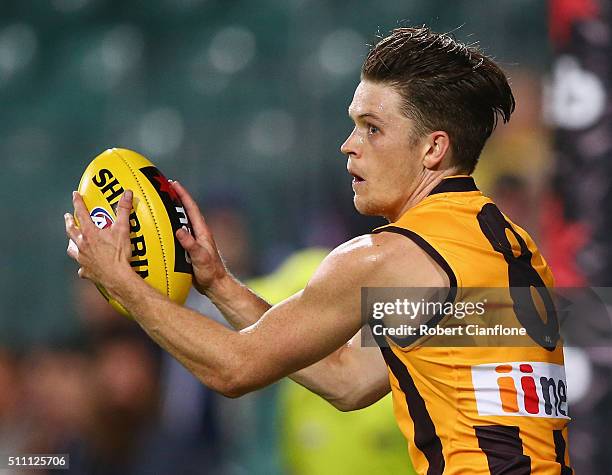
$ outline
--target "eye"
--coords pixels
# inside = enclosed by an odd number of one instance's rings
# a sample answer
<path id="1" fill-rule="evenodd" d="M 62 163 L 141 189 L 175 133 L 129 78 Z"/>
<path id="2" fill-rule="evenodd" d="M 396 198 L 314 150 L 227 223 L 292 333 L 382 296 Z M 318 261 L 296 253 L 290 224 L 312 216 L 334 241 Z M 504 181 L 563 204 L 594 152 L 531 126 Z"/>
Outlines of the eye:
<path id="1" fill-rule="evenodd" d="M 370 124 L 368 124 L 368 133 L 369 135 L 373 135 L 379 132 L 380 132 L 380 130 L 377 126 Z"/>

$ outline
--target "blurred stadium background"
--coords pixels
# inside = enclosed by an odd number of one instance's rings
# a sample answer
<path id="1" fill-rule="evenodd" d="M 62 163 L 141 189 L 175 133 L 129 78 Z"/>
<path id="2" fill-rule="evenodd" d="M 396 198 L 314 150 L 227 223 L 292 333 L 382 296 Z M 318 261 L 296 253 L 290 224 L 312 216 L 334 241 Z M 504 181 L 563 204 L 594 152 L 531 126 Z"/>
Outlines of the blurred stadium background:
<path id="1" fill-rule="evenodd" d="M 612 278 L 609 210 L 611 145 L 610 62 L 609 0 L 424 1 L 248 0 L 0 0 L 0 155 L 3 167 L 0 183 L 6 206 L 2 210 L 0 297 L 0 452 L 71 453 L 73 473 L 345 474 L 406 473 L 407 455 L 386 401 L 365 415 L 338 414 L 296 386 L 285 382 L 239 400 L 227 400 L 207 391 L 147 341 L 133 324 L 114 315 L 92 286 L 77 281 L 74 263 L 66 257 L 62 215 L 71 208 L 70 195 L 88 161 L 111 146 L 135 149 L 152 159 L 168 176 L 180 180 L 197 196 L 233 271 L 274 302 L 301 288 L 327 249 L 376 225 L 379 221 L 358 216 L 352 206 L 352 191 L 339 146 L 352 127 L 346 113 L 368 45 L 395 26 L 427 24 L 437 31 L 450 31 L 467 42 L 478 41 L 504 67 L 512 81 L 518 105 L 510 125 L 500 128 L 486 148 L 476 176 L 483 190 L 493 195 L 504 212 L 528 229 L 544 249 L 561 285 L 608 285 Z M 576 351 L 575 431 L 570 437 L 577 473 L 612 474 L 604 434 L 612 417 L 612 400 L 607 387 L 611 363 L 609 348 Z M 214 314 L 209 303 L 193 295 L 188 305 Z"/>

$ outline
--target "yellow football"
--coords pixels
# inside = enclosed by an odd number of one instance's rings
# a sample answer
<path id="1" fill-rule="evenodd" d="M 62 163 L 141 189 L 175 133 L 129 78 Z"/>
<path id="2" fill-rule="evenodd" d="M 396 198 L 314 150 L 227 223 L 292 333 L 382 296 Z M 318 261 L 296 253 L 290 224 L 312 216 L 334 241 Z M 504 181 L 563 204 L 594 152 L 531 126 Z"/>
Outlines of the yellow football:
<path id="1" fill-rule="evenodd" d="M 190 223 L 182 204 L 167 179 L 148 159 L 133 151 L 125 149 L 112 148 L 98 155 L 87 167 L 80 181 L 78 191 L 82 196 L 94 223 L 102 229 L 112 225 L 116 218 L 116 207 L 121 196 L 126 189 L 133 190 L 133 208 L 130 216 L 131 266 L 147 283 L 172 300 L 180 304 L 185 302 L 192 283 L 192 266 L 188 255 L 176 238 L 175 233 L 180 227 L 185 226 L 191 231 Z M 103 287 L 98 285 L 100 291 L 113 307 L 124 315 L 129 316 L 125 308 L 118 302 L 111 298 Z"/>

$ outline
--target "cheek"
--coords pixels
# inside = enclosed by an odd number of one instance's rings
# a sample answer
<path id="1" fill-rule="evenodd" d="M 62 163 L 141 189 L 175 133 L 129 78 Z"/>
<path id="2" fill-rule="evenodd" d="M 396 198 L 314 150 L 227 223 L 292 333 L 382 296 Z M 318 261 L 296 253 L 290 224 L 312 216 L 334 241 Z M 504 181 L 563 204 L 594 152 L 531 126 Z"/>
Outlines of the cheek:
<path id="1" fill-rule="evenodd" d="M 410 191 L 413 185 L 414 178 L 418 172 L 412 162 L 410 157 L 403 155 L 389 162 L 378 170 L 374 189 L 375 191 L 374 195 L 378 201 L 386 206 L 392 206 L 397 202 L 403 200 Z"/>
<path id="2" fill-rule="evenodd" d="M 399 154 L 398 155 L 387 157 L 387 160 L 381 160 L 378 165 L 376 176 L 380 182 L 387 185 L 387 187 L 392 188 L 399 186 L 413 173 L 411 165 L 407 156 Z"/>

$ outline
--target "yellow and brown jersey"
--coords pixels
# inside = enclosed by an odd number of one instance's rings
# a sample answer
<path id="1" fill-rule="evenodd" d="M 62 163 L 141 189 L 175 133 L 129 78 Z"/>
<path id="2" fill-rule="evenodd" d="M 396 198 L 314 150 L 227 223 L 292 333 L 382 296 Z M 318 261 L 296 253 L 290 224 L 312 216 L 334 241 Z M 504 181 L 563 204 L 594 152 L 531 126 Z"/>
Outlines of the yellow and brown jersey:
<path id="1" fill-rule="evenodd" d="M 519 322 L 527 330 L 532 343 L 523 347 L 426 345 L 419 342 L 405 346 L 390 343 L 381 349 L 388 366 L 397 421 L 409 444 L 410 455 L 418 474 L 521 474 L 571 474 L 567 446 L 567 425 L 569 420 L 562 343 L 549 338 L 557 325 L 556 320 L 545 322 L 538 318 Z M 426 198 L 408 211 L 395 223 L 379 228 L 373 232 L 395 232 L 406 236 L 427 252 L 448 275 L 451 287 L 450 296 L 456 303 L 472 288 L 506 288 L 511 299 L 511 288 L 549 288 L 553 286 L 552 273 L 529 235 L 505 217 L 490 199 L 482 195 L 469 175 L 445 178 Z M 515 312 L 511 304 L 506 311 Z M 440 324 L 434 318 L 430 325 Z"/>

